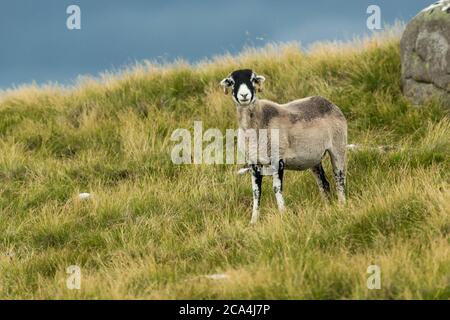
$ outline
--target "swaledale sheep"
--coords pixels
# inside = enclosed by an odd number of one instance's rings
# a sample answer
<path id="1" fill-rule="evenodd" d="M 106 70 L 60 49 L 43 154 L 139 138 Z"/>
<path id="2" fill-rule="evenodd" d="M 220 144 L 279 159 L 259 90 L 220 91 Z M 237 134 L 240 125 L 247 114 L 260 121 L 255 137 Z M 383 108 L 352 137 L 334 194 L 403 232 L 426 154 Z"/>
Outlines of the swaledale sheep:
<path id="1" fill-rule="evenodd" d="M 235 71 L 220 82 L 226 95 L 231 88 L 233 99 L 237 107 L 239 127 L 244 130 L 251 129 L 278 129 L 279 137 L 279 144 L 278 159 L 271 159 L 273 180 L 273 188 L 280 211 L 284 211 L 284 202 L 282 194 L 284 170 L 302 170 L 311 169 L 321 193 L 328 200 L 330 196 L 330 188 L 321 162 L 327 152 L 330 156 L 337 188 L 338 201 L 345 204 L 345 190 L 347 130 L 347 122 L 341 110 L 334 104 L 322 97 L 315 96 L 293 101 L 285 104 L 278 104 L 271 101 L 257 99 L 255 92 L 261 90 L 265 78 L 248 69 Z M 263 163 L 257 162 L 248 164 L 252 175 L 253 207 L 251 223 L 255 223 L 258 219 L 260 202 Z"/>

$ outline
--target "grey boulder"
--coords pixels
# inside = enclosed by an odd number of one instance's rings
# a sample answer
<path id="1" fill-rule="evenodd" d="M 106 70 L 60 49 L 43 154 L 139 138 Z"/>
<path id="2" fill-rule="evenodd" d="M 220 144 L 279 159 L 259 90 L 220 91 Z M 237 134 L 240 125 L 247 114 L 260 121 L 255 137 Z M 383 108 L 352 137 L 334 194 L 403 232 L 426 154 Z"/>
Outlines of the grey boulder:
<path id="1" fill-rule="evenodd" d="M 407 26 L 403 34 L 401 41 L 402 83 L 404 95 L 414 104 L 419 105 L 436 98 L 441 100 L 444 105 L 448 108 L 450 105 L 450 0 L 441 0 L 421 11 Z"/>

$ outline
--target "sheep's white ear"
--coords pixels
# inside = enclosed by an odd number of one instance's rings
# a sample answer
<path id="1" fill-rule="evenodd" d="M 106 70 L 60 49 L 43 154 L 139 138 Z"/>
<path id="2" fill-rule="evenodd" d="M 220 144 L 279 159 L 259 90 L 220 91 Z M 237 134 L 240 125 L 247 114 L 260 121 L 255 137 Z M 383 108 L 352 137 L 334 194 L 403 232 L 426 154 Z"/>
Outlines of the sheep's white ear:
<path id="1" fill-rule="evenodd" d="M 228 94 L 229 89 L 233 84 L 233 79 L 230 77 L 226 77 L 228 78 L 224 78 L 220 83 L 223 89 L 225 94 Z"/>
<path id="2" fill-rule="evenodd" d="M 255 82 L 257 91 L 259 92 L 263 91 L 263 84 L 266 79 L 265 78 L 265 77 L 260 75 L 254 74 L 253 81 Z"/>

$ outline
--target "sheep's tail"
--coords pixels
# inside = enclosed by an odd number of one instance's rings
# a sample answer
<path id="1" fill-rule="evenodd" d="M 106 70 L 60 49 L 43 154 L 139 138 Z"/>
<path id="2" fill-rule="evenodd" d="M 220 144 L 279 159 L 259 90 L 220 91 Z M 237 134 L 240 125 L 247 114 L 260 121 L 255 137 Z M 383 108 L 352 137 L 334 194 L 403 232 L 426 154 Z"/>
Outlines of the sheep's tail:
<path id="1" fill-rule="evenodd" d="M 242 175 L 248 172 L 250 169 L 249 167 L 244 167 L 246 168 L 242 168 L 237 171 L 237 175 Z"/>

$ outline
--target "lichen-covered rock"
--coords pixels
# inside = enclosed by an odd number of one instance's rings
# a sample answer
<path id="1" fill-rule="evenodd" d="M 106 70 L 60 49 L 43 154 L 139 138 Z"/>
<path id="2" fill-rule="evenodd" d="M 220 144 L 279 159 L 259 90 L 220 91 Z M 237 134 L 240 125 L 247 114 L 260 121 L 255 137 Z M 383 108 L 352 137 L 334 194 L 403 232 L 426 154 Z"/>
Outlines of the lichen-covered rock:
<path id="1" fill-rule="evenodd" d="M 421 104 L 435 97 L 440 98 L 446 107 L 450 108 L 450 0 L 441 0 L 431 5 L 419 13 L 407 26 L 403 34 L 401 41 L 402 75 L 403 93 L 415 104 Z"/>

